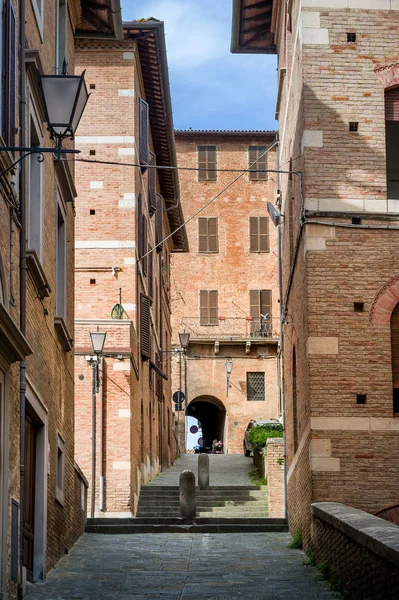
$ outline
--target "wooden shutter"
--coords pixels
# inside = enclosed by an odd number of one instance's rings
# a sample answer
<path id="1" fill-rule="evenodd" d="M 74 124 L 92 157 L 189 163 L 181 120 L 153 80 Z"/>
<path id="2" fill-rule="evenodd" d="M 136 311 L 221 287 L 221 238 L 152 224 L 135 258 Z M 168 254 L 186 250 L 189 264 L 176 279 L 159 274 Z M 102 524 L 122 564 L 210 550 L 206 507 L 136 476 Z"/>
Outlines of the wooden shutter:
<path id="1" fill-rule="evenodd" d="M 157 199 L 156 222 L 156 237 L 157 253 L 161 253 L 163 246 L 162 242 L 163 238 L 163 197 L 159 194 L 157 194 Z"/>
<path id="2" fill-rule="evenodd" d="M 150 359 L 151 353 L 151 347 L 150 324 L 150 298 L 141 292 L 140 297 L 140 349 L 142 357 L 146 360 Z"/>
<path id="3" fill-rule="evenodd" d="M 271 290 L 260 290 L 260 313 L 263 315 L 269 314 L 268 321 L 272 322 L 271 321 L 271 298 L 272 294 Z"/>
<path id="4" fill-rule="evenodd" d="M 399 302 L 394 309 L 391 318 L 391 338 L 392 360 L 392 368 L 393 388 L 398 390 L 399 386 Z"/>
<path id="5" fill-rule="evenodd" d="M 198 146 L 198 168 L 200 169 L 198 172 L 198 177 L 199 181 L 216 181 L 217 177 L 216 168 L 216 146 Z"/>
<path id="6" fill-rule="evenodd" d="M 148 168 L 145 166 L 149 164 L 149 105 L 144 100 L 140 98 L 139 103 L 139 156 L 141 167 L 142 172 L 145 172 Z"/>
<path id="7" fill-rule="evenodd" d="M 148 237 L 147 232 L 147 221 L 146 216 L 142 215 L 142 238 L 143 257 L 147 252 L 147 248 L 148 244 L 147 241 Z M 148 256 L 145 256 L 142 260 L 142 267 L 144 275 L 148 274 L 147 273 L 148 261 Z"/>
<path id="8" fill-rule="evenodd" d="M 385 91 L 385 119 L 388 121 L 399 121 L 399 88 L 396 88 Z"/>
<path id="9" fill-rule="evenodd" d="M 156 169 L 152 168 L 148 170 L 148 210 L 151 217 L 155 212 L 157 207 L 156 184 Z M 149 151 L 149 165 L 154 166 L 156 165 L 156 156 L 153 152 Z"/>
<path id="10" fill-rule="evenodd" d="M 2 95 L 2 134 L 6 145 L 15 146 L 16 115 L 16 19 L 13 5 L 11 0 L 6 0 L 4 4 L 3 13 L 3 37 L 4 41 L 3 52 Z"/>
<path id="11" fill-rule="evenodd" d="M 259 319 L 260 315 L 260 297 L 259 290 L 250 290 L 250 316 L 254 319 Z"/>
<path id="12" fill-rule="evenodd" d="M 258 217 L 250 217 L 250 251 L 253 252 L 259 252 L 259 221 Z"/>
<path id="13" fill-rule="evenodd" d="M 249 179 L 252 181 L 263 180 L 267 180 L 267 173 L 263 172 L 255 172 L 267 168 L 267 156 L 265 153 L 267 149 L 266 146 L 249 146 Z"/>
<path id="14" fill-rule="evenodd" d="M 207 218 L 203 218 L 201 216 L 198 220 L 199 234 L 199 252 L 207 252 L 208 250 L 208 231 Z"/>
<path id="15" fill-rule="evenodd" d="M 269 229 L 269 217 L 259 217 L 259 252 L 270 252 Z"/>
<path id="16" fill-rule="evenodd" d="M 200 325 L 218 325 L 218 290 L 213 290 L 209 291 L 207 290 L 200 290 Z"/>
<path id="17" fill-rule="evenodd" d="M 153 297 L 153 254 L 151 251 L 152 249 L 150 245 L 148 245 L 148 251 L 149 253 L 147 259 L 148 257 L 148 294 L 150 298 L 151 303 L 152 303 Z"/>
<path id="18" fill-rule="evenodd" d="M 137 230 L 137 241 L 138 253 L 140 259 L 144 253 L 143 238 L 143 225 L 142 202 L 142 197 L 139 193 L 137 204 L 137 221 L 138 225 Z"/>

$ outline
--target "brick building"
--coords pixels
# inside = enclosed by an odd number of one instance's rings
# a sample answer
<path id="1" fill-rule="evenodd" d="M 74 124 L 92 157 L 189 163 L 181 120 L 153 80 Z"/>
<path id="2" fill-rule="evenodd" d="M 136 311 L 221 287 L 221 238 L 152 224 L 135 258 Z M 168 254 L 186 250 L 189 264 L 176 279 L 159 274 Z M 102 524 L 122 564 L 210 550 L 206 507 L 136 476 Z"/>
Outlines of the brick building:
<path id="1" fill-rule="evenodd" d="M 398 503 L 399 397 L 399 336 L 399 234 L 398 155 L 395 138 L 398 128 L 399 70 L 398 65 L 399 3 L 394 0 L 307 0 L 286 2 L 274 0 L 257 5 L 251 0 L 236 0 L 233 23 L 233 51 L 278 53 L 279 90 L 277 108 L 280 130 L 280 169 L 303 173 L 303 195 L 298 174 L 284 172 L 280 178 L 283 243 L 284 328 L 288 503 L 291 528 L 302 529 L 308 542 L 310 533 L 310 502 L 339 501 L 370 512 Z M 256 36 L 251 29 L 256 23 L 261 28 Z"/>
<path id="2" fill-rule="evenodd" d="M 90 440 L 92 433 L 91 371 L 84 356 L 92 354 L 89 333 L 98 329 L 107 333 L 102 361 L 97 406 L 96 489 L 95 512 L 102 515 L 135 513 L 141 485 L 174 461 L 176 451 L 171 403 L 170 352 L 171 329 L 170 318 L 170 253 L 187 251 L 187 239 L 184 227 L 172 234 L 183 222 L 182 209 L 176 201 L 179 197 L 178 171 L 138 168 L 100 162 L 176 165 L 163 23 L 150 18 L 149 21 L 124 23 L 124 38 L 120 41 L 85 40 L 77 44 L 77 69 L 86 69 L 88 84 L 92 92 L 89 106 L 81 122 L 77 139 L 82 150 L 82 158 L 99 162 L 77 164 L 77 184 L 79 199 L 77 207 L 75 290 L 76 314 L 76 456 L 91 481 L 92 451 Z"/>
<path id="3" fill-rule="evenodd" d="M 72 162 L 56 161 L 51 153 L 46 153 L 41 163 L 33 153 L 11 168 L 21 155 L 0 149 L 0 510 L 0 599 L 16 598 L 19 583 L 23 592 L 25 578 L 34 582 L 44 578 L 47 572 L 83 532 L 85 517 L 84 506 L 87 481 L 74 460 L 74 365 L 72 347 L 74 332 L 74 290 L 73 286 L 74 230 L 73 204 L 76 195 Z M 1 147 L 15 146 L 52 148 L 54 144 L 48 132 L 38 75 L 62 73 L 65 60 L 70 74 L 74 71 L 75 37 L 102 35 L 114 38 L 121 34 L 121 19 L 112 13 L 119 7 L 118 1 L 104 0 L 102 10 L 90 8 L 85 0 L 57 0 L 53 2 L 2 0 L 0 4 L 2 15 L 0 50 L 2 79 L 1 94 Z"/>
<path id="4" fill-rule="evenodd" d="M 199 420 L 204 441 L 208 446 L 216 438 L 223 440 L 227 453 L 242 453 L 245 428 L 251 419 L 267 419 L 280 417 L 277 355 L 279 332 L 277 238 L 275 229 L 269 223 L 267 201 L 274 202 L 276 189 L 275 174 L 263 172 L 246 173 L 231 187 L 187 224 L 190 251 L 188 255 L 174 255 L 172 262 L 172 296 L 173 348 L 179 350 L 179 332 L 191 334 L 186 354 L 177 351 L 173 355 L 173 389 L 186 391 L 185 414 Z M 178 166 L 194 169 L 180 172 L 181 200 L 187 218 L 192 216 L 236 178 L 239 173 L 228 169 L 244 170 L 257 160 L 258 169 L 275 169 L 275 133 L 262 131 L 189 131 L 176 131 Z M 185 447 L 184 417 L 178 414 L 180 421 L 180 447 Z M 232 362 L 232 369 L 227 388 L 227 364 Z"/>

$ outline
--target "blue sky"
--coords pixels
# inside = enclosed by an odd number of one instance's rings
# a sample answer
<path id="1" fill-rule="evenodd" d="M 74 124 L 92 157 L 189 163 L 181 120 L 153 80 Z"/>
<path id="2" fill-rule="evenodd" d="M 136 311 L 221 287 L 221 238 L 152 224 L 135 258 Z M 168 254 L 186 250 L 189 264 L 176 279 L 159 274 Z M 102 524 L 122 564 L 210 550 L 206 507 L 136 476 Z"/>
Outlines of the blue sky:
<path id="1" fill-rule="evenodd" d="M 165 28 L 175 129 L 276 129 L 276 123 L 274 119 L 276 96 L 276 57 L 263 55 L 235 55 L 230 53 L 231 17 L 232 0 L 122 0 L 122 16 L 124 20 L 152 17 L 165 21 Z"/>

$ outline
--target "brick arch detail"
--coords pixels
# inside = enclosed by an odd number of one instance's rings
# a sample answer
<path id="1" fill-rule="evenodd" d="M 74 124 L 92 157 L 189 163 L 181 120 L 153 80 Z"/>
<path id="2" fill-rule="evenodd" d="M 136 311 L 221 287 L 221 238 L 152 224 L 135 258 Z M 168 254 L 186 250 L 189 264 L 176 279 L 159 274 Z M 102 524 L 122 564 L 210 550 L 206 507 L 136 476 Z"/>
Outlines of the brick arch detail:
<path id="1" fill-rule="evenodd" d="M 384 89 L 388 89 L 399 85 L 399 63 L 394 63 L 376 68 L 374 72 L 382 84 Z"/>
<path id="2" fill-rule="evenodd" d="M 370 313 L 370 323 L 373 325 L 379 325 L 390 326 L 390 321 L 392 313 L 395 307 L 399 302 L 399 274 L 385 284 L 380 290 L 373 301 Z"/>

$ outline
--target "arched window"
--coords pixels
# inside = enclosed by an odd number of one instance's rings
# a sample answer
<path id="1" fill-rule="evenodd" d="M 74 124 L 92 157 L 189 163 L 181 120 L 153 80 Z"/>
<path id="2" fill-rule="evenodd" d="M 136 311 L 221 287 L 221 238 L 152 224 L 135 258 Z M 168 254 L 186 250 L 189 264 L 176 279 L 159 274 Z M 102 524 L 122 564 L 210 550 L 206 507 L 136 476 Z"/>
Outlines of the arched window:
<path id="1" fill-rule="evenodd" d="M 399 147 L 397 142 L 399 135 L 399 88 L 393 88 L 385 91 L 385 109 L 386 131 L 386 156 L 387 178 L 387 189 L 388 199 L 399 199 Z"/>
<path id="2" fill-rule="evenodd" d="M 294 345 L 293 350 L 292 375 L 292 391 L 293 413 L 293 432 L 294 450 L 294 454 L 297 450 L 298 446 L 298 425 L 297 402 L 297 380 L 296 357 L 296 349 Z"/>
<path id="3" fill-rule="evenodd" d="M 399 302 L 394 309 L 391 316 L 391 337 L 392 359 L 392 368 L 393 390 L 393 407 L 394 413 L 399 413 Z"/>

